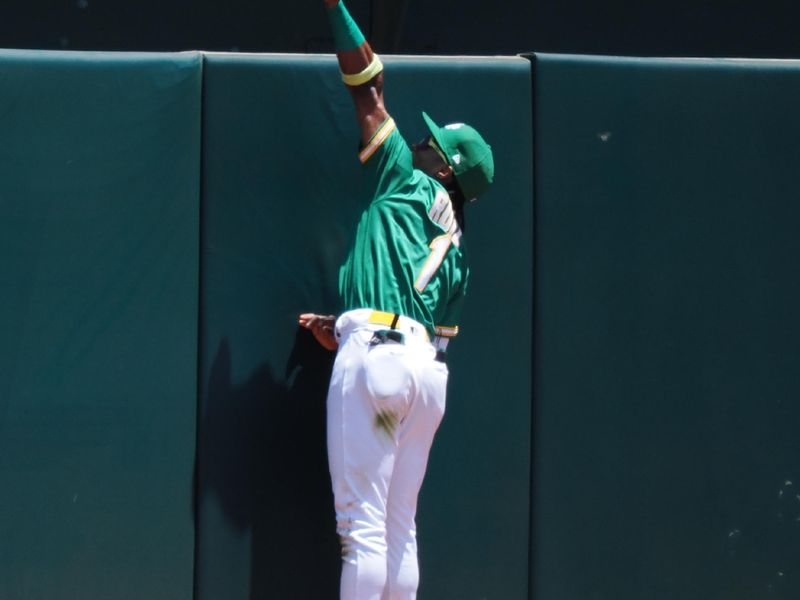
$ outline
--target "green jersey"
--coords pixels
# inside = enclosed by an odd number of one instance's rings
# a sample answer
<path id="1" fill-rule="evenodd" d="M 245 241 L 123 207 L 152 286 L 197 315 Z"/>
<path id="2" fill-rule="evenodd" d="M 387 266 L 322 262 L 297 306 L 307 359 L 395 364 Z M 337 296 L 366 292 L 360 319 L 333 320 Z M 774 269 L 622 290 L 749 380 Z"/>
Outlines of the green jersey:
<path id="1" fill-rule="evenodd" d="M 368 308 L 404 315 L 423 323 L 431 335 L 449 337 L 455 336 L 469 274 L 465 241 L 456 219 L 449 195 L 439 182 L 413 167 L 411 151 L 391 117 L 377 131 L 359 157 L 374 187 L 374 197 L 362 216 L 358 225 L 354 244 L 339 274 L 339 289 L 345 310 Z"/>

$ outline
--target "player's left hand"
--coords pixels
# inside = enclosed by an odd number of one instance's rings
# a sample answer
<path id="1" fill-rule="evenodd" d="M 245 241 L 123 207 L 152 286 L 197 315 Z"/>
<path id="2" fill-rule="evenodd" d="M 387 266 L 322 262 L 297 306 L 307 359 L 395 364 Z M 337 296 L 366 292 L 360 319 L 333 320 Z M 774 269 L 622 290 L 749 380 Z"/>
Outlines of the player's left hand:
<path id="1" fill-rule="evenodd" d="M 338 343 L 334 334 L 334 330 L 336 318 L 334 315 L 319 315 L 312 313 L 304 313 L 299 316 L 298 322 L 300 326 L 310 330 L 318 342 L 325 348 L 332 351 L 338 349 Z"/>

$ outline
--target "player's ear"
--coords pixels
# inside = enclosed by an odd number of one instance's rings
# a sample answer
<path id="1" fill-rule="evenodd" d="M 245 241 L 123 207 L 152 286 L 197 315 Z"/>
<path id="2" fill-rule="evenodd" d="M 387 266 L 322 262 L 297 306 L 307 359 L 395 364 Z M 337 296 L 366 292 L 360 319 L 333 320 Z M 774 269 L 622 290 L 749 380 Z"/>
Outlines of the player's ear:
<path id="1" fill-rule="evenodd" d="M 453 178 L 453 170 L 452 166 L 442 163 L 442 165 L 436 174 L 437 178 L 441 183 L 446 184 L 451 182 Z"/>

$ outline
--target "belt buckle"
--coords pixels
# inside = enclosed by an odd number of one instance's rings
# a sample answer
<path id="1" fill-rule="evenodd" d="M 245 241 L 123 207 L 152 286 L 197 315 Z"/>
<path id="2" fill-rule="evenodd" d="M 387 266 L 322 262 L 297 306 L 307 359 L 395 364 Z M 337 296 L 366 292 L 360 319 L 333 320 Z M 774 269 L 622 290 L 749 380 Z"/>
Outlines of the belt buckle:
<path id="1" fill-rule="evenodd" d="M 374 346 L 391 342 L 399 344 L 405 344 L 405 337 L 403 333 L 397 330 L 389 329 L 383 329 L 374 332 L 372 338 L 369 343 L 370 346 Z"/>

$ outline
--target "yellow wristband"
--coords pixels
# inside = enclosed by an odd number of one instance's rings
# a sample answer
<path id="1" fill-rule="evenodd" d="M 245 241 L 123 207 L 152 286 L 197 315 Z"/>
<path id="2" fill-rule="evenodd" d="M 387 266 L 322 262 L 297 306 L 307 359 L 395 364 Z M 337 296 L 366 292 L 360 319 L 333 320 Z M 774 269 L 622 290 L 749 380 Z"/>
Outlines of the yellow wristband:
<path id="1" fill-rule="evenodd" d="M 366 83 L 383 71 L 383 65 L 378 55 L 373 53 L 373 58 L 370 64 L 362 72 L 355 74 L 348 74 L 342 73 L 342 80 L 346 85 L 355 87 Z"/>

